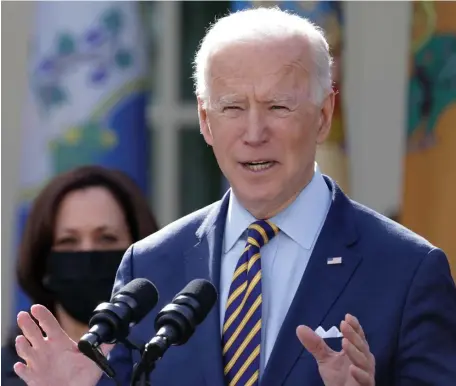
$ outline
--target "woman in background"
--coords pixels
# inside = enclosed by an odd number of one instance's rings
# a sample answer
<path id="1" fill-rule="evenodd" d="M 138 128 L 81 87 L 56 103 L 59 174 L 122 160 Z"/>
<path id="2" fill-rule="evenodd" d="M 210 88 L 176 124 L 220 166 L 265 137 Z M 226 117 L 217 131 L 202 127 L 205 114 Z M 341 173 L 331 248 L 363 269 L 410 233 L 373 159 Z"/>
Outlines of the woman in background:
<path id="1" fill-rule="evenodd" d="M 60 175 L 51 180 L 34 201 L 29 215 L 20 246 L 17 268 L 17 276 L 19 283 L 33 304 L 41 304 L 51 310 L 68 336 L 76 342 L 88 329 L 88 324 L 92 313 L 97 305 L 110 299 L 116 272 L 124 253 L 131 244 L 157 231 L 158 226 L 145 198 L 137 185 L 127 176 L 120 172 L 97 166 L 85 166 Z M 14 340 L 17 334 L 13 334 L 7 345 L 2 348 L 2 384 L 11 386 L 24 384 L 13 371 L 13 364 L 19 360 L 16 353 Z"/>

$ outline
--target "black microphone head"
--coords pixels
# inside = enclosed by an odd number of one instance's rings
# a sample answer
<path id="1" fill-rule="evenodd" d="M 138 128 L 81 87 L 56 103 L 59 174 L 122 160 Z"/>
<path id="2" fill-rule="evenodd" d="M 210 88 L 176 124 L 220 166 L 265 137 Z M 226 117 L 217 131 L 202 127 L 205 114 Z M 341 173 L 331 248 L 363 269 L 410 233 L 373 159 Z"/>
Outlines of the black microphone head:
<path id="1" fill-rule="evenodd" d="M 126 295 L 131 297 L 136 303 L 136 307 L 133 309 L 132 322 L 137 323 L 143 319 L 152 309 L 157 304 L 159 297 L 158 292 L 154 284 L 149 280 L 141 278 L 137 278 L 128 283 L 112 296 L 111 302 L 115 301 L 115 298 L 120 295 Z"/>
<path id="2" fill-rule="evenodd" d="M 216 289 L 212 283 L 204 279 L 195 279 L 187 284 L 175 297 L 175 299 L 181 296 L 186 296 L 190 297 L 194 299 L 199 303 L 199 307 L 194 310 L 196 315 L 197 323 L 201 323 L 206 317 L 216 302 L 218 297 Z"/>

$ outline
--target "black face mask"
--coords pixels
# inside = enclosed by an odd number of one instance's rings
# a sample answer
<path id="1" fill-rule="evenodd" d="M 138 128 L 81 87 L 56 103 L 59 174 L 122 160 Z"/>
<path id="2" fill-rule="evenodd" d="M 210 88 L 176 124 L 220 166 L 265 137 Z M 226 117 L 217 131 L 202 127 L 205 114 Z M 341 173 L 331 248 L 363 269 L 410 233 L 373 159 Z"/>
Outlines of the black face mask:
<path id="1" fill-rule="evenodd" d="M 44 282 L 46 288 L 55 294 L 56 300 L 71 317 L 84 324 L 88 324 L 94 310 L 99 304 L 110 300 L 116 273 L 122 258 L 126 250 L 118 250 L 115 251 L 51 252 L 48 259 L 47 272 Z"/>

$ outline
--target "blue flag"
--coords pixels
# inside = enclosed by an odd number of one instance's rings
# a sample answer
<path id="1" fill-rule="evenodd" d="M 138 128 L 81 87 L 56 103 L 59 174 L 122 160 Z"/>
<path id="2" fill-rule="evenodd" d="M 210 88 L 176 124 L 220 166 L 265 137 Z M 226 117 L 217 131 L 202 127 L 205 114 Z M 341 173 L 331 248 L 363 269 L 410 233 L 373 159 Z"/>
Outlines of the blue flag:
<path id="1" fill-rule="evenodd" d="M 147 103 L 146 82 L 147 61 L 138 2 L 103 1 L 99 2 L 37 2 L 29 56 L 27 101 L 24 110 L 24 125 L 21 163 L 18 243 L 31 201 L 48 181 L 57 174 L 82 165 L 97 164 L 122 170 L 132 177 L 147 195 L 149 175 L 148 130 L 146 123 L 146 107 Z M 16 300 L 16 312 L 29 307 L 29 300 L 20 292 Z"/>

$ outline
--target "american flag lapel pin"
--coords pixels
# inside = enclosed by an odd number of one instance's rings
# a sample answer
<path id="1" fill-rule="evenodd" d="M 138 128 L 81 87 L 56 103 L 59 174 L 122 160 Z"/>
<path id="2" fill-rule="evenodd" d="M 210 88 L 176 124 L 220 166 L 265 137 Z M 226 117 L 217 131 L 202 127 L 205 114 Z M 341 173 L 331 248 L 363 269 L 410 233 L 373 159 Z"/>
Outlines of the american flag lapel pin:
<path id="1" fill-rule="evenodd" d="M 329 265 L 333 265 L 342 264 L 342 257 L 329 257 L 331 258 L 327 258 L 327 264 Z"/>

